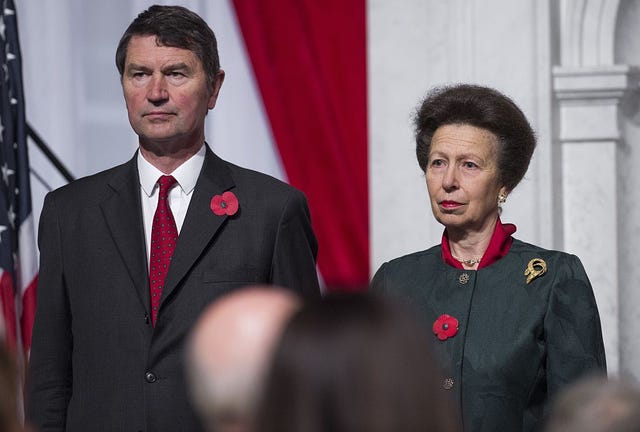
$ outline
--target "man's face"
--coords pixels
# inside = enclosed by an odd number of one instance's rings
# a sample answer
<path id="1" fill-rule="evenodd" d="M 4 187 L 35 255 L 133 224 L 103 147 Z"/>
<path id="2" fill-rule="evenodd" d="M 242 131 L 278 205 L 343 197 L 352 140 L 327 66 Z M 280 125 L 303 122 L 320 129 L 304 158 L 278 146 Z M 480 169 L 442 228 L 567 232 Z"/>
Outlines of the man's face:
<path id="1" fill-rule="evenodd" d="M 204 121 L 208 110 L 214 108 L 224 74 L 221 70 L 213 84 L 208 78 L 199 59 L 193 52 L 185 49 L 157 45 L 155 36 L 133 36 L 129 42 L 122 81 L 122 86 L 130 123 L 140 140 L 140 145 L 156 153 L 170 152 L 174 150 L 195 146 L 199 147 L 204 140 Z"/>

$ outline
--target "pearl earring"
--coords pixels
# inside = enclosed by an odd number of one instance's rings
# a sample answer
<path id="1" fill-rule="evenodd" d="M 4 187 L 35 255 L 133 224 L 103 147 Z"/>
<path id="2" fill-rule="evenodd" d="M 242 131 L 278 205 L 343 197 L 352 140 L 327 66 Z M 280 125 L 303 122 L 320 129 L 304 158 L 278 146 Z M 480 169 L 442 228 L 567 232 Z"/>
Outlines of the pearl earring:
<path id="1" fill-rule="evenodd" d="M 506 203 L 507 196 L 503 193 L 499 193 L 497 201 L 498 207 L 502 208 L 501 207 Z"/>

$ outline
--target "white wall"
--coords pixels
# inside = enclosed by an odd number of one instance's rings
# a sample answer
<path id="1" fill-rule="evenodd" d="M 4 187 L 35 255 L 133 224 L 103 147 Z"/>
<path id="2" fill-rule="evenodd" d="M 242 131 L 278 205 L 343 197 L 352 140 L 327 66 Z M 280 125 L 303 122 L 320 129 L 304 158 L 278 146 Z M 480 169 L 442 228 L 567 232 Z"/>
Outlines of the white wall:
<path id="1" fill-rule="evenodd" d="M 637 257 L 637 245 L 640 238 L 640 203 L 638 199 L 640 188 L 640 124 L 640 90 L 637 86 L 634 91 L 629 92 L 622 101 L 621 112 L 622 139 L 618 151 L 618 180 L 617 197 L 619 204 L 619 210 L 617 223 L 620 228 L 618 236 L 620 247 L 619 259 L 620 311 L 620 356 L 621 370 L 639 376 L 640 350 L 640 292 L 637 282 L 640 278 L 640 268 Z M 638 26 L 640 19 L 640 2 L 636 1 L 621 2 L 616 31 L 615 62 L 621 64 L 640 65 L 640 40 L 637 36 Z"/>

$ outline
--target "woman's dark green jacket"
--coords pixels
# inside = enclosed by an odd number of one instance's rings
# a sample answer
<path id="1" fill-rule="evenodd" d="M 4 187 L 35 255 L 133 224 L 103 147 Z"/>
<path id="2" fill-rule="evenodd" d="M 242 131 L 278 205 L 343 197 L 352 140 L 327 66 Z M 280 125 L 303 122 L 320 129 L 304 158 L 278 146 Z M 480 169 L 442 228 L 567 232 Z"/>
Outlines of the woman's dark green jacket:
<path id="1" fill-rule="evenodd" d="M 446 373 L 445 388 L 450 389 L 462 415 L 464 430 L 468 432 L 525 431 L 538 430 L 549 398 L 568 383 L 583 375 L 607 370 L 599 316 L 592 288 L 580 260 L 574 255 L 540 248 L 515 239 L 508 254 L 488 267 L 475 271 L 456 269 L 444 263 L 440 246 L 398 258 L 382 265 L 372 280 L 372 290 L 403 299 L 417 309 L 418 316 L 431 331 L 435 320 L 444 313 L 456 317 L 459 323 L 457 334 L 443 341 L 434 336 L 434 350 Z M 528 282 L 525 272 L 529 266 L 533 268 L 533 278 Z M 544 261 L 546 272 L 541 272 L 543 264 L 536 259 Z"/>

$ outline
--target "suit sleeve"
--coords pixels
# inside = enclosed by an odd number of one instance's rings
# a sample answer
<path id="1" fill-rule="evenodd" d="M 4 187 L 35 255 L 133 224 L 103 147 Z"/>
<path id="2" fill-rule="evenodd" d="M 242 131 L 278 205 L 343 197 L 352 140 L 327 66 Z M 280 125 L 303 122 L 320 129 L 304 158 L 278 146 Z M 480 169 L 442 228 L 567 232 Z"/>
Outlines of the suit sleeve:
<path id="1" fill-rule="evenodd" d="M 547 387 L 549 395 L 553 396 L 560 388 L 582 376 L 595 373 L 606 373 L 606 365 L 604 348 L 599 315 L 593 291 L 585 271 L 579 259 L 574 256 L 569 256 L 568 269 L 568 274 L 558 277 L 551 292 L 544 325 L 547 345 Z"/>
<path id="2" fill-rule="evenodd" d="M 313 299 L 321 297 L 316 268 L 316 263 L 318 244 L 311 225 L 310 214 L 306 199 L 301 192 L 295 191 L 285 205 L 279 221 L 273 255 L 271 273 L 272 283 L 298 291 L 304 298 Z"/>
<path id="3" fill-rule="evenodd" d="M 382 294 L 387 294 L 386 285 L 386 263 L 384 263 L 376 272 L 373 277 L 371 281 L 369 291 L 372 292 Z"/>
<path id="4" fill-rule="evenodd" d="M 40 262 L 37 292 L 38 298 L 34 325 L 29 369 L 27 403 L 27 420 L 32 427 L 41 432 L 65 431 L 66 413 L 72 390 L 72 375 L 71 371 L 72 353 L 71 319 L 69 305 L 64 282 L 60 228 L 56 207 L 50 193 L 45 199 L 42 213 L 40 219 L 38 241 L 40 253 Z"/>

